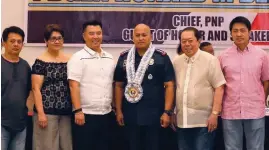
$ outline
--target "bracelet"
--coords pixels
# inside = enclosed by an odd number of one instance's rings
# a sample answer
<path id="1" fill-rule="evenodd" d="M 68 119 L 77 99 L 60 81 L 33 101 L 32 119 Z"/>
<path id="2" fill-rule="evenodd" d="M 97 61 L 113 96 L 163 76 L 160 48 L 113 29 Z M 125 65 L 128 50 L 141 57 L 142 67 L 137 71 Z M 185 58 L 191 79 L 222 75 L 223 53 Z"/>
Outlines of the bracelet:
<path id="1" fill-rule="evenodd" d="M 26 114 L 29 116 L 33 116 L 34 114 L 34 112 L 32 111 L 30 111 Z"/>
<path id="2" fill-rule="evenodd" d="M 74 115 L 75 114 L 79 112 L 82 112 L 82 108 L 80 108 L 73 111 Z"/>

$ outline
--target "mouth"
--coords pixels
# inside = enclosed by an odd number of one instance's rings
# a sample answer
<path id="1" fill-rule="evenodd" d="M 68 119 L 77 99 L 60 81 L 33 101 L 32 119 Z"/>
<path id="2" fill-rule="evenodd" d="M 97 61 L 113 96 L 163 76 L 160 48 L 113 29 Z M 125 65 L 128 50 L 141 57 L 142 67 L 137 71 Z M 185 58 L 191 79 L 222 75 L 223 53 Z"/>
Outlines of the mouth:
<path id="1" fill-rule="evenodd" d="M 99 44 L 101 42 L 97 41 L 92 41 L 93 44 Z"/>
<path id="2" fill-rule="evenodd" d="M 14 51 L 19 51 L 19 49 L 15 48 L 11 49 Z"/>
<path id="3" fill-rule="evenodd" d="M 245 39 L 239 38 L 235 40 L 239 41 L 243 41 Z"/>
<path id="4" fill-rule="evenodd" d="M 138 44 L 145 44 L 145 42 L 138 42 Z"/>
<path id="5" fill-rule="evenodd" d="M 191 49 L 191 47 L 185 47 L 184 49 L 188 51 L 192 50 Z"/>

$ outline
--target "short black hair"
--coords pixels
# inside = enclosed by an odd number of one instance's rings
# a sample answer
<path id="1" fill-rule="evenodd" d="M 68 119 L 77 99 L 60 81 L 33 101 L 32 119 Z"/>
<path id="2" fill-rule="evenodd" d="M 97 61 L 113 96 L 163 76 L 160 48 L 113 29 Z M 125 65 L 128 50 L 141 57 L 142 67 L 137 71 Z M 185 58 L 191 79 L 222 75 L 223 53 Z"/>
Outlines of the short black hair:
<path id="1" fill-rule="evenodd" d="M 203 42 L 201 43 L 199 48 L 202 50 L 203 47 L 211 45 L 213 45 L 209 42 Z"/>
<path id="2" fill-rule="evenodd" d="M 2 41 L 5 42 L 8 40 L 8 36 L 10 33 L 14 33 L 19 34 L 22 38 L 22 42 L 24 42 L 25 35 L 24 31 L 20 28 L 16 26 L 11 26 L 9 27 L 4 29 L 3 33 L 2 34 Z"/>
<path id="3" fill-rule="evenodd" d="M 89 26 L 100 26 L 102 30 L 102 23 L 100 21 L 94 20 L 92 21 L 88 21 L 84 23 L 83 24 L 83 28 L 82 26 L 83 30 L 82 31 L 84 32 L 88 25 Z"/>
<path id="4" fill-rule="evenodd" d="M 60 25 L 56 24 L 48 24 L 45 29 L 44 34 L 44 38 L 47 42 L 50 38 L 52 33 L 55 32 L 59 32 L 62 36 L 63 38 L 64 36 L 64 32 Z"/>
<path id="5" fill-rule="evenodd" d="M 187 27 L 183 29 L 180 34 L 180 37 L 183 37 L 181 36 L 184 31 L 193 31 L 195 36 L 197 40 L 200 40 L 201 38 L 201 34 L 199 30 L 193 27 Z"/>
<path id="6" fill-rule="evenodd" d="M 179 42 L 177 49 L 177 54 L 179 54 L 179 56 L 182 52 L 181 44 Z"/>
<path id="7" fill-rule="evenodd" d="M 250 21 L 246 18 L 242 16 L 239 16 L 235 18 L 230 22 L 229 28 L 231 32 L 232 31 L 233 25 L 237 23 L 240 23 L 245 25 L 250 32 L 251 28 L 251 24 Z"/>

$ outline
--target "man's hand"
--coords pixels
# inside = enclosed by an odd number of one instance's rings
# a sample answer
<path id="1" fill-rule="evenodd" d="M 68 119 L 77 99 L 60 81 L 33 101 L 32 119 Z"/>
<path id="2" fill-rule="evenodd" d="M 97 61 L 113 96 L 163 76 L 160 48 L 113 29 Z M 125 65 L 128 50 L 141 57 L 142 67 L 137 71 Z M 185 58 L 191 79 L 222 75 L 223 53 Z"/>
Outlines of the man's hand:
<path id="1" fill-rule="evenodd" d="M 218 115 L 212 114 L 211 114 L 207 121 L 208 132 L 212 132 L 217 129 L 218 123 Z"/>
<path id="2" fill-rule="evenodd" d="M 120 126 L 124 126 L 124 119 L 122 111 L 116 111 L 116 117 L 117 121 Z"/>
<path id="3" fill-rule="evenodd" d="M 81 126 L 85 124 L 85 116 L 83 112 L 77 112 L 79 113 L 75 113 L 75 122 L 76 124 Z"/>
<path id="4" fill-rule="evenodd" d="M 170 123 L 170 116 L 167 115 L 169 114 L 164 113 L 163 114 L 160 119 L 161 126 L 164 128 L 168 127 Z"/>

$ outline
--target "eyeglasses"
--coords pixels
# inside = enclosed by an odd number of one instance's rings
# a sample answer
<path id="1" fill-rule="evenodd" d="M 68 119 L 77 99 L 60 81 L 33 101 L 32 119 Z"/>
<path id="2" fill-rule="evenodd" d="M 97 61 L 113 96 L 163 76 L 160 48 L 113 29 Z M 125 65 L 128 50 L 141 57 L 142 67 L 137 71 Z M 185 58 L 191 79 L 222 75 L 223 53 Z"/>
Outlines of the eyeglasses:
<path id="1" fill-rule="evenodd" d="M 52 37 L 48 40 L 55 43 L 57 41 L 62 42 L 63 41 L 63 37 L 59 36 L 61 37 Z"/>

